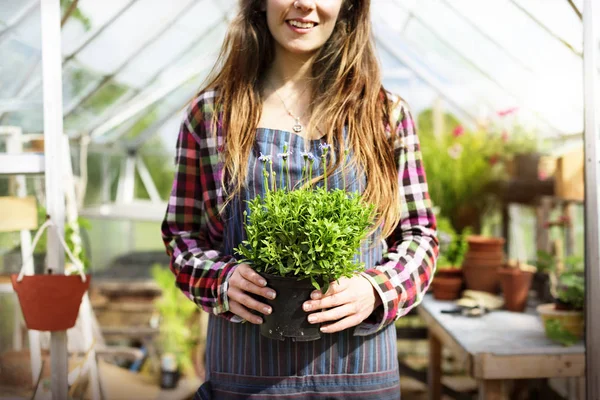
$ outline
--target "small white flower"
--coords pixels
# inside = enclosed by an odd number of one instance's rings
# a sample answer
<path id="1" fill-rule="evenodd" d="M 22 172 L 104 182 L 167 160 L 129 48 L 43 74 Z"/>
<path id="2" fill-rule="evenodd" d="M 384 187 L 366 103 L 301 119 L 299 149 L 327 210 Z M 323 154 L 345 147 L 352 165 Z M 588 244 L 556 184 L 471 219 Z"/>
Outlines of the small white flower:
<path id="1" fill-rule="evenodd" d="M 457 143 L 449 148 L 448 149 L 448 153 L 450 157 L 456 160 L 457 159 L 460 157 L 463 151 L 463 147 L 461 144 Z"/>
<path id="2" fill-rule="evenodd" d="M 278 157 L 284 159 L 282 160 L 287 160 L 287 159 L 292 153 L 292 151 L 290 150 L 282 153 L 280 153 L 277 155 Z"/>
<path id="3" fill-rule="evenodd" d="M 272 160 L 272 156 L 270 155 L 263 155 L 262 152 L 260 154 L 259 161 L 266 162 L 268 162 Z"/>
<path id="4" fill-rule="evenodd" d="M 308 152 L 302 152 L 301 155 L 305 161 L 311 160 L 315 159 L 315 157 L 312 153 Z"/>

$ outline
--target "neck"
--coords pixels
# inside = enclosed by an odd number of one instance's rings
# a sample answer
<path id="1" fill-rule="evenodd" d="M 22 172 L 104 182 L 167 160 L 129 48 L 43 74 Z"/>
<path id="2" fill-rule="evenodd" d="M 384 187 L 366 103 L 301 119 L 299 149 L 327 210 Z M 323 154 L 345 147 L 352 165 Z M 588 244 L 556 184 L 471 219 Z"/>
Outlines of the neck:
<path id="1" fill-rule="evenodd" d="M 285 86 L 292 88 L 304 89 L 308 83 L 311 77 L 311 70 L 315 55 L 303 55 L 286 52 L 279 48 L 276 52 L 274 61 L 270 70 L 267 75 L 267 79 L 274 85 L 278 87 Z"/>

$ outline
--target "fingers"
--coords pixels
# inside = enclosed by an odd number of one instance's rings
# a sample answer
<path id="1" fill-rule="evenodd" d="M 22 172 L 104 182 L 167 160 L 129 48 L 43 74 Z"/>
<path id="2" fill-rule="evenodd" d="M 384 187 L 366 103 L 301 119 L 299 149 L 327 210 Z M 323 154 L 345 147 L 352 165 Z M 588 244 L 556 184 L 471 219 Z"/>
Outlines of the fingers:
<path id="1" fill-rule="evenodd" d="M 253 270 L 246 264 L 240 264 L 238 267 L 240 274 L 247 280 L 251 282 L 260 287 L 264 287 L 267 283 L 265 279 Z"/>
<path id="2" fill-rule="evenodd" d="M 249 322 L 255 324 L 262 324 L 263 321 L 262 318 L 256 315 L 251 312 L 244 306 L 234 300 L 230 300 L 229 304 L 229 308 L 231 312 L 239 316 Z"/>
<path id="3" fill-rule="evenodd" d="M 235 270 L 229 281 L 230 288 L 237 288 L 244 292 L 248 292 L 256 294 L 269 299 L 273 299 L 276 297 L 276 293 L 271 289 L 266 287 L 266 281 L 259 274 L 254 271 L 246 264 L 240 264 Z"/>
<path id="4" fill-rule="evenodd" d="M 228 297 L 233 300 L 240 304 L 249 309 L 255 310 L 261 313 L 265 314 L 269 314 L 272 312 L 271 307 L 266 304 L 260 302 L 254 298 L 244 292 L 238 288 L 234 287 L 230 287 L 228 291 Z"/>
<path id="5" fill-rule="evenodd" d="M 313 292 L 311 296 L 312 300 L 307 301 L 303 305 L 304 311 L 310 311 L 334 307 L 342 305 L 351 301 L 353 297 L 353 294 L 346 290 L 348 286 L 349 279 L 344 280 L 340 280 L 340 284 L 336 283 L 331 284 L 327 292 L 318 300 L 315 299 L 315 293 L 322 294 L 317 291 Z"/>
<path id="6" fill-rule="evenodd" d="M 344 277 L 336 281 L 331 283 L 326 293 L 324 294 L 320 291 L 316 290 L 311 293 L 311 299 L 316 300 L 339 293 L 347 289 L 350 283 L 350 279 Z"/>
<path id="7" fill-rule="evenodd" d="M 275 293 L 272 289 L 265 287 L 266 281 L 246 264 L 239 264 L 228 281 L 229 285 L 227 292 L 230 302 L 230 311 L 250 322 L 257 324 L 262 323 L 262 319 L 250 310 L 254 310 L 266 315 L 273 311 L 270 306 L 261 302 L 249 294 L 250 293 L 272 299 L 275 298 Z"/>
<path id="8" fill-rule="evenodd" d="M 345 317 L 351 316 L 355 314 L 359 311 L 357 303 L 353 302 L 351 303 L 345 304 L 326 311 L 310 314 L 308 317 L 308 321 L 314 324 L 326 322 L 331 321 L 336 321 L 341 319 Z"/>
<path id="9" fill-rule="evenodd" d="M 319 329 L 325 333 L 332 333 L 341 331 L 355 326 L 362 322 L 364 319 L 359 316 L 359 314 L 354 314 L 332 324 L 323 326 Z"/>

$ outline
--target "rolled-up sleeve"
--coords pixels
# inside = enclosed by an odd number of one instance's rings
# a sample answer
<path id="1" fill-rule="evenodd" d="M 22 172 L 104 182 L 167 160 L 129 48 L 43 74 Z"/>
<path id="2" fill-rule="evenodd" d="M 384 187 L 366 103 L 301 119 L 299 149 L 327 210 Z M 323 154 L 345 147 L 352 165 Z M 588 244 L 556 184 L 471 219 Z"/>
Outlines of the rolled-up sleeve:
<path id="1" fill-rule="evenodd" d="M 382 304 L 375 311 L 371 317 L 358 326 L 355 331 L 355 335 L 367 335 L 377 332 L 407 313 L 420 303 L 430 284 L 435 270 L 438 251 L 438 241 L 436 231 L 436 221 L 432 209 L 419 141 L 412 116 L 406 103 L 400 101 L 396 109 L 398 137 L 394 153 L 398 161 L 399 200 L 401 204 L 401 217 L 398 225 L 392 234 L 387 238 L 388 250 L 378 265 L 363 272 L 362 276 L 369 280 L 380 297 Z"/>
<path id="2" fill-rule="evenodd" d="M 227 298 L 228 278 L 237 264 L 235 258 L 229 255 L 224 255 L 219 251 L 223 241 L 223 223 L 218 210 L 223 195 L 220 180 L 220 171 L 217 148 L 218 137 L 209 133 L 210 123 L 205 114 L 206 98 L 200 97 L 191 104 L 181 125 L 176 147 L 176 172 L 165 216 L 161 226 L 161 235 L 170 259 L 170 268 L 176 277 L 176 284 L 186 296 L 207 312 L 232 320 L 239 318 L 230 312 Z"/>

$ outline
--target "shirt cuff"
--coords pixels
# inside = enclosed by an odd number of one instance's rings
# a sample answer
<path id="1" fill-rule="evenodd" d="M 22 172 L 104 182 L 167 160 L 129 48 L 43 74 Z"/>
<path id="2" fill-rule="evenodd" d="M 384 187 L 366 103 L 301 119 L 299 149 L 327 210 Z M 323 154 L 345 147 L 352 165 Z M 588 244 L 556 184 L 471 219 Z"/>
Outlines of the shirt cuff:
<path id="1" fill-rule="evenodd" d="M 373 268 L 361 273 L 361 275 L 369 281 L 376 291 L 381 300 L 381 305 L 375 309 L 370 316 L 355 328 L 354 333 L 355 336 L 367 336 L 378 332 L 386 326 L 394 321 L 395 310 L 390 310 L 388 301 L 386 301 L 385 291 L 389 291 L 388 286 L 389 279 L 387 277 L 383 272 Z"/>
<path id="2" fill-rule="evenodd" d="M 229 311 L 229 304 L 227 292 L 229 285 L 229 280 L 234 271 L 237 266 L 237 261 L 233 260 L 228 262 L 226 266 L 224 266 L 221 274 L 221 278 L 219 278 L 217 289 L 217 302 L 215 306 L 212 310 L 213 314 L 232 322 L 238 323 L 243 321 L 244 319 Z"/>

